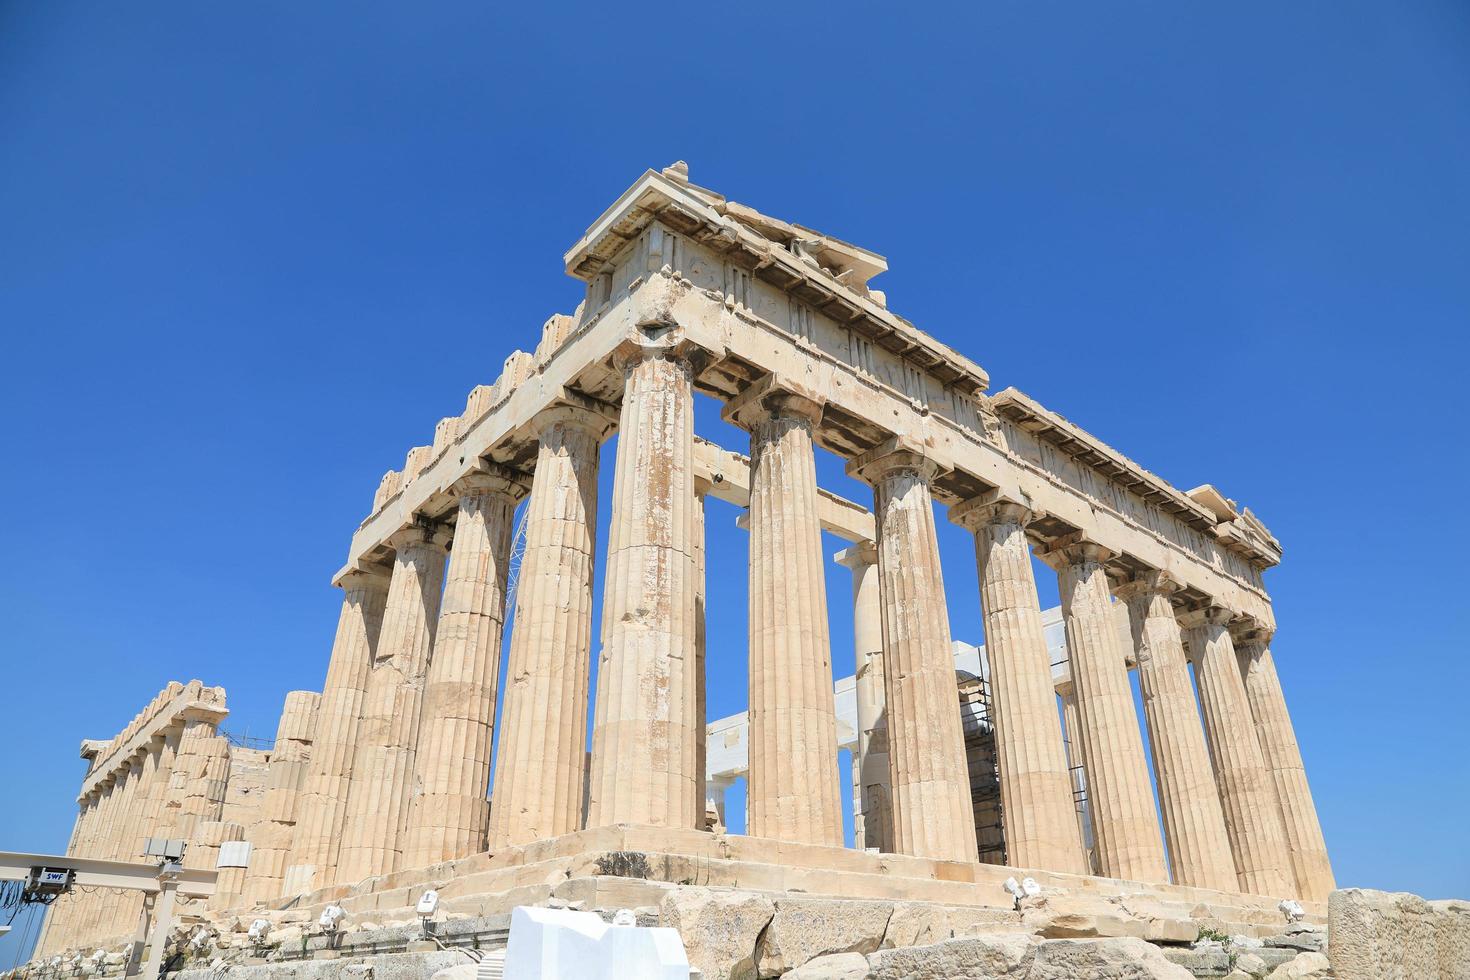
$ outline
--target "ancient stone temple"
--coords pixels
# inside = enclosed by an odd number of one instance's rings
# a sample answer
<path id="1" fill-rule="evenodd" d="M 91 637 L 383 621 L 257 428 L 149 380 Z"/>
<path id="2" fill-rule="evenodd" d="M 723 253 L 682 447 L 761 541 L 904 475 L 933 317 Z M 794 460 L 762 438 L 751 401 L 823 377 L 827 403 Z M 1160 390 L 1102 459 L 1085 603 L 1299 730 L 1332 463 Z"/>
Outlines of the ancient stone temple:
<path id="1" fill-rule="evenodd" d="M 173 684 L 110 744 L 90 743 L 72 852 L 133 859 L 144 836 L 187 837 L 190 857 L 226 871 L 214 911 L 342 908 L 385 918 L 434 885 L 448 910 L 481 915 L 568 894 L 591 903 L 616 880 L 654 905 L 682 883 L 1011 911 L 1005 879 L 1027 875 L 1057 894 L 1133 900 L 1247 929 L 1291 898 L 1320 920 L 1334 879 L 1273 656 L 1274 615 L 1262 574 L 1281 559 L 1280 545 L 1258 518 L 1208 485 L 1183 492 L 1013 387 L 993 392 L 985 370 L 893 312 L 870 282 L 887 268 L 884 257 L 697 187 L 678 165 L 641 176 L 565 253 L 566 271 L 587 286 L 576 312 L 548 318 L 531 353 L 517 351 L 380 484 L 336 577 L 342 607 L 321 693 L 289 693 L 255 807 L 232 817 L 228 798 L 243 756 L 214 731 L 225 709 L 222 690 Z M 712 496 L 744 507 L 749 544 L 749 711 L 739 719 L 706 719 L 704 504 Z M 952 638 L 935 526 L 946 518 L 973 534 L 982 615 Z M 131 913 L 102 893 L 57 903 L 43 942 L 46 954 L 126 934 Z M 726 449 L 693 436 L 694 398 L 715 397 L 750 444 Z M 873 495 L 855 503 L 817 486 L 815 450 L 837 454 Z M 856 676 L 834 679 L 828 616 L 854 617 Z M 597 540 L 599 446 L 616 439 L 608 540 Z M 747 778 L 747 836 L 725 834 L 721 788 Z M 829 609 L 823 567 L 834 559 L 852 571 L 854 608 Z M 1058 577 L 1060 608 L 1041 610 L 1033 556 Z M 859 818 L 856 846 L 844 847 L 841 797 L 851 792 Z M 853 751 L 853 785 L 840 786 L 838 747 Z M 838 555 L 823 553 L 823 530 L 851 543 Z M 1136 712 L 1129 672 L 1136 672 L 1144 709 Z"/>

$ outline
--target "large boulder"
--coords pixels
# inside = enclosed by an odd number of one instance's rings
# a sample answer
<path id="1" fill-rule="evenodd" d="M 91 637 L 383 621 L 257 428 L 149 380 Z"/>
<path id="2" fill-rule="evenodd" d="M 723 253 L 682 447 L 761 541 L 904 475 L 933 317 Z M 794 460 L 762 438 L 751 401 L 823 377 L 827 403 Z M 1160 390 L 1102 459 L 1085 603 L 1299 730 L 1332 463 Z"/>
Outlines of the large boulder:
<path id="1" fill-rule="evenodd" d="M 441 969 L 431 975 L 430 980 L 476 980 L 478 963 L 465 963 Z"/>
<path id="2" fill-rule="evenodd" d="M 959 907 L 916 902 L 904 902 L 895 905 L 880 946 L 887 948 L 934 944 L 952 938 L 963 938 L 1007 932 L 1018 933 L 1024 931 L 1020 913 L 1010 910 L 979 907 Z"/>
<path id="3" fill-rule="evenodd" d="M 865 980 L 869 975 L 869 966 L 867 958 L 862 953 L 841 953 L 817 957 L 783 976 L 782 980 Z"/>
<path id="4" fill-rule="evenodd" d="M 690 964 L 702 972 L 703 980 L 756 980 L 756 943 L 775 913 L 775 907 L 769 899 L 755 893 L 684 887 L 666 894 L 659 906 L 660 924 L 677 930 L 683 940 Z"/>
<path id="5" fill-rule="evenodd" d="M 1267 980 L 1304 980 L 1304 978 L 1318 978 L 1330 976 L 1332 972 L 1331 965 L 1327 956 L 1317 952 L 1304 952 L 1273 970 L 1267 975 Z"/>
<path id="6" fill-rule="evenodd" d="M 1456 900 L 1430 901 L 1430 907 L 1436 915 L 1437 960 L 1441 977 L 1470 977 L 1470 902 Z"/>
<path id="7" fill-rule="evenodd" d="M 883 940 L 893 906 L 888 902 L 832 900 L 802 898 L 777 900 L 773 918 L 761 939 L 758 952 L 759 976 L 763 978 L 777 977 L 819 956 L 836 953 L 869 953 L 878 949 Z"/>
<path id="8" fill-rule="evenodd" d="M 1195 980 L 1194 975 L 1184 968 L 1169 961 L 1158 947 L 1138 938 L 1120 937 L 1098 940 L 1048 940 L 1038 946 L 1029 972 L 1025 973 L 1025 980 L 1162 980 Z"/>
<path id="9" fill-rule="evenodd" d="M 869 956 L 870 980 L 990 980 L 1025 977 L 1037 947 L 1028 936 L 1001 936 L 954 939 L 927 946 L 881 950 Z"/>
<path id="10" fill-rule="evenodd" d="M 1338 980 L 1461 980 L 1464 974 L 1442 974 L 1439 965 L 1442 958 L 1439 949 L 1440 913 L 1422 898 L 1408 893 L 1391 893 L 1365 889 L 1341 889 L 1333 892 L 1329 899 L 1328 954 Z"/>

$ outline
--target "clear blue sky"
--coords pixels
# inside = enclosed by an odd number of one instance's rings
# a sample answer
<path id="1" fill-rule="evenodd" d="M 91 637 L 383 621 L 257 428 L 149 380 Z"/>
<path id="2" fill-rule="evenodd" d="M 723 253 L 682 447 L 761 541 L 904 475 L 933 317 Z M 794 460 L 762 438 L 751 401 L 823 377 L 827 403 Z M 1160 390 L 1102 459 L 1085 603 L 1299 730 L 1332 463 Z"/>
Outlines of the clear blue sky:
<path id="1" fill-rule="evenodd" d="M 61 850 L 72 826 L 80 737 L 109 737 L 170 677 L 226 685 L 236 730 L 269 736 L 286 690 L 321 686 L 339 602 L 329 582 L 379 481 L 517 347 L 532 348 L 544 317 L 579 301 L 559 256 L 642 170 L 686 158 L 697 183 L 887 254 L 889 305 L 988 368 L 997 389 L 1014 384 L 1183 488 L 1210 481 L 1255 510 L 1285 543 L 1285 564 L 1267 575 L 1281 625 L 1275 648 L 1340 882 L 1446 895 L 1470 895 L 1467 754 L 1466 326 L 1470 321 L 1470 9 L 1463 2 L 1129 3 L 906 5 L 572 6 L 283 2 L 124 5 L 53 1 L 0 5 L 0 504 L 10 520 L 0 578 L 0 849 Z M 712 716 L 744 707 L 745 542 L 729 507 L 710 511 Z M 954 635 L 981 640 L 972 549 L 948 524 L 941 538 Z M 851 670 L 847 572 L 830 576 L 836 667 Z M 699 431 L 740 446 L 705 403 Z M 824 459 L 829 486 L 868 499 Z"/>

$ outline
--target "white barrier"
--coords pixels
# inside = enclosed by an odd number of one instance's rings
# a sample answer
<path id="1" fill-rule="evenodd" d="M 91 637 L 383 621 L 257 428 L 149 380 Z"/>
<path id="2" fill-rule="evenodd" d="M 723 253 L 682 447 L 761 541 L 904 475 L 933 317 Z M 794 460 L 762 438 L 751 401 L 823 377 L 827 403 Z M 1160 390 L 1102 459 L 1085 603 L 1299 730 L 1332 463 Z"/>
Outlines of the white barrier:
<path id="1" fill-rule="evenodd" d="M 610 925 L 593 913 L 534 907 L 514 908 L 504 970 L 505 980 L 593 980 L 616 977 L 620 980 L 689 980 L 690 970 L 681 938 L 675 930 L 667 928 L 642 928 L 632 925 Z"/>

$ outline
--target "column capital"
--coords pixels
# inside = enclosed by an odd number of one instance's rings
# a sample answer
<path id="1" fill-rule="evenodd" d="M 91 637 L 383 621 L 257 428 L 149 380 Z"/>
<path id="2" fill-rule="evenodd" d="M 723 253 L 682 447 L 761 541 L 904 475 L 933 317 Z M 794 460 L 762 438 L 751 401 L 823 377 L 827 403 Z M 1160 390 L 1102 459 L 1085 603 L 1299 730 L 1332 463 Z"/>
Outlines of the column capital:
<path id="1" fill-rule="evenodd" d="M 870 540 L 865 540 L 854 543 L 846 549 L 833 554 L 833 560 L 838 564 L 853 570 L 877 565 L 878 557 L 876 543 Z"/>
<path id="2" fill-rule="evenodd" d="M 388 536 L 387 543 L 397 553 L 409 548 L 424 545 L 434 546 L 443 549 L 448 547 L 451 537 L 447 529 L 440 525 L 423 523 L 416 523 L 399 529 Z"/>
<path id="3" fill-rule="evenodd" d="M 1065 565 L 1077 565 L 1089 562 L 1104 563 L 1116 555 L 1114 551 L 1088 538 L 1084 532 L 1076 531 L 1060 537 L 1036 549 L 1036 556 L 1053 568 L 1059 568 Z"/>
<path id="4" fill-rule="evenodd" d="M 948 520 L 971 531 L 978 531 L 981 527 L 993 524 L 1015 523 L 1023 527 L 1042 516 L 1042 512 L 1035 510 L 1030 504 L 1029 500 L 1023 501 L 996 488 L 951 507 L 948 513 Z"/>
<path id="5" fill-rule="evenodd" d="M 697 362 L 702 363 L 722 356 L 724 352 L 711 350 L 691 338 L 681 326 L 671 320 L 666 322 L 650 322 L 641 324 L 629 333 L 611 352 L 610 360 L 614 368 L 626 373 L 644 360 L 661 359 L 679 363 L 692 370 Z"/>
<path id="6" fill-rule="evenodd" d="M 1224 607 L 1216 605 L 1210 605 L 1203 607 L 1179 612 L 1178 618 L 1181 625 L 1185 628 L 1194 628 L 1204 626 L 1215 626 L 1226 627 L 1234 617 L 1234 613 Z"/>
<path id="7" fill-rule="evenodd" d="M 534 416 L 530 423 L 531 429 L 539 441 L 547 430 L 556 425 L 578 427 L 592 434 L 600 444 L 617 426 L 618 414 L 612 407 L 570 392 L 565 392 L 562 400 L 543 409 Z"/>
<path id="8" fill-rule="evenodd" d="M 453 483 L 448 490 L 457 498 L 495 494 L 504 496 L 515 502 L 524 497 L 529 490 L 530 484 L 528 478 L 522 473 L 483 459 L 478 459 L 473 470 Z"/>
<path id="9" fill-rule="evenodd" d="M 826 400 L 824 396 L 802 383 L 772 375 L 767 376 L 748 387 L 725 405 L 722 411 L 722 419 L 747 429 L 770 418 L 783 417 L 803 420 L 813 425 L 820 423 Z"/>
<path id="10" fill-rule="evenodd" d="M 389 568 L 381 565 L 360 560 L 358 564 L 339 571 L 331 584 L 346 591 L 363 588 L 371 588 L 386 589 L 390 572 Z"/>
<path id="11" fill-rule="evenodd" d="M 948 469 L 935 459 L 923 444 L 917 440 L 907 436 L 894 436 L 850 460 L 845 467 L 847 474 L 873 486 L 897 470 L 912 472 L 927 484 Z"/>
<path id="12" fill-rule="evenodd" d="M 1128 580 L 1113 588 L 1113 592 L 1118 598 L 1126 601 L 1133 598 L 1158 595 L 1169 596 L 1184 588 L 1177 578 L 1168 572 L 1155 569 L 1147 569 L 1136 573 Z"/>
<path id="13" fill-rule="evenodd" d="M 1268 646 L 1275 630 L 1270 626 L 1252 617 L 1247 616 L 1233 621 L 1229 625 L 1232 638 L 1237 647 L 1248 644 L 1254 644 L 1262 646 Z"/>

